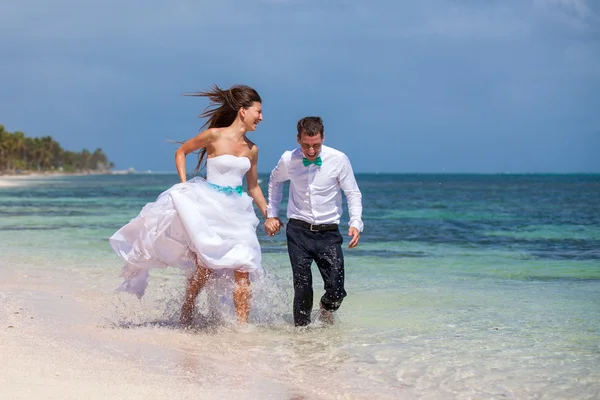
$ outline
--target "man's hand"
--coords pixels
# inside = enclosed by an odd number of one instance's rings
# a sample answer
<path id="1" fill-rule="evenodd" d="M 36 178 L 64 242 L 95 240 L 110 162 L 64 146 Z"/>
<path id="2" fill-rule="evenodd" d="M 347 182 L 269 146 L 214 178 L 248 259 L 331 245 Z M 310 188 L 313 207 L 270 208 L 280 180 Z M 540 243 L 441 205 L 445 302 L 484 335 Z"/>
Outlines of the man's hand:
<path id="1" fill-rule="evenodd" d="M 264 225 L 265 227 L 265 231 L 268 236 L 273 236 L 280 231 L 280 230 L 283 225 L 283 224 L 279 218 L 275 217 L 270 217 L 272 218 L 267 218 Z"/>
<path id="2" fill-rule="evenodd" d="M 358 229 L 354 227 L 350 227 L 348 231 L 348 235 L 352 237 L 352 238 L 349 243 L 348 248 L 353 248 L 357 246 L 360 238 L 360 233 Z"/>

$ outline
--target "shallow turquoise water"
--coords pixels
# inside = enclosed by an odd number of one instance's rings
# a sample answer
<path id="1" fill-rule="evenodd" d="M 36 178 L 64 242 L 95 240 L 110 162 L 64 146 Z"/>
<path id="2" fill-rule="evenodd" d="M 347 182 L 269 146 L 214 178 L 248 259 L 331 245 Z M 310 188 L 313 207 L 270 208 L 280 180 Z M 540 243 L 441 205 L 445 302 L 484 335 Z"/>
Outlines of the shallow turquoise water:
<path id="1" fill-rule="evenodd" d="M 384 398 L 596 398 L 600 385 L 600 175 L 358 175 L 365 206 L 365 228 L 359 248 L 346 251 L 348 296 L 340 311 L 336 328 L 298 332 L 291 328 L 291 278 L 283 235 L 268 238 L 258 227 L 268 281 L 256 290 L 253 317 L 259 328 L 257 339 L 248 344 L 257 357 L 268 357 L 274 370 L 285 370 L 289 379 L 321 378 L 334 380 L 338 386 L 333 396 L 366 397 L 374 395 Z M 174 175 L 131 175 L 47 178 L 23 180 L 24 186 L 0 189 L 0 268 L 17 268 L 45 274 L 50 281 L 65 271 L 95 280 L 118 283 L 120 263 L 109 247 L 107 238 L 178 178 Z M 114 325 L 173 322 L 184 278 L 177 270 L 155 273 L 146 300 L 131 321 L 125 305 L 114 315 Z M 320 296 L 322 282 L 316 277 L 316 296 Z M 197 333 L 205 339 L 219 340 L 205 332 Z M 105 297 L 119 296 L 106 290 Z"/>

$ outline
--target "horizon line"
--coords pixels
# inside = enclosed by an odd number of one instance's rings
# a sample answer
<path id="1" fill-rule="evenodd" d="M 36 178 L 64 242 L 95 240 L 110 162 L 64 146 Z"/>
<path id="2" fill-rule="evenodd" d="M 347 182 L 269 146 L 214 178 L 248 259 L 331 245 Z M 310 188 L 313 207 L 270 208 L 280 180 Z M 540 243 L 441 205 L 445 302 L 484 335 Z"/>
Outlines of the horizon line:
<path id="1" fill-rule="evenodd" d="M 449 172 L 445 171 L 431 172 L 362 172 L 353 172 L 357 175 L 364 175 L 368 174 L 373 175 L 600 175 L 600 170 L 598 171 L 580 171 L 558 172 L 530 172 L 526 171 L 518 172 Z M 150 169 L 146 170 L 134 170 L 130 172 L 130 170 L 115 170 L 108 173 L 111 174 L 121 174 L 125 173 L 132 174 L 155 174 L 166 175 L 170 174 L 177 175 L 176 171 L 153 170 Z M 266 172 L 258 172 L 258 173 L 263 175 L 270 174 L 270 171 Z M 187 175 L 194 175 L 190 173 L 187 173 Z"/>

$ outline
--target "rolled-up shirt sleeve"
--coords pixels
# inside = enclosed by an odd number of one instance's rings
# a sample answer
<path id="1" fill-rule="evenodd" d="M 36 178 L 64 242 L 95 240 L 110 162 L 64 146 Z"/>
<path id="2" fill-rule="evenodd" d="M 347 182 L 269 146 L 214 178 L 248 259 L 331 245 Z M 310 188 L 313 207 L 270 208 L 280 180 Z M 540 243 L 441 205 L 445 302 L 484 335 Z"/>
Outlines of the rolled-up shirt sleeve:
<path id="1" fill-rule="evenodd" d="M 362 233 L 364 226 L 362 219 L 362 196 L 355 178 L 351 164 L 347 156 L 343 155 L 341 162 L 341 167 L 339 177 L 339 181 L 340 187 L 343 191 L 347 199 L 349 214 L 349 226 L 357 228 Z"/>
<path id="2" fill-rule="evenodd" d="M 280 159 L 276 167 L 271 172 L 268 185 L 268 196 L 267 217 L 270 218 L 279 216 L 280 207 L 283 195 L 283 183 L 289 179 L 286 158 L 286 152 Z"/>

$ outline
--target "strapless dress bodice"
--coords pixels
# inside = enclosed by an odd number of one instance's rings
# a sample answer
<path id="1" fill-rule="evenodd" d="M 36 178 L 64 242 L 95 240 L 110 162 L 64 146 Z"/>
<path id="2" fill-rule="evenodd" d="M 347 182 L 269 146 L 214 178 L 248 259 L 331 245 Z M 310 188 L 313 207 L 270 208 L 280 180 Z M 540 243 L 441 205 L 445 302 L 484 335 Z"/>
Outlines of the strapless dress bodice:
<path id="1" fill-rule="evenodd" d="M 237 187 L 242 185 L 243 177 L 250 168 L 250 160 L 246 157 L 240 157 L 226 154 L 210 158 L 207 159 L 207 175 L 206 180 L 213 184 L 225 187 Z"/>

